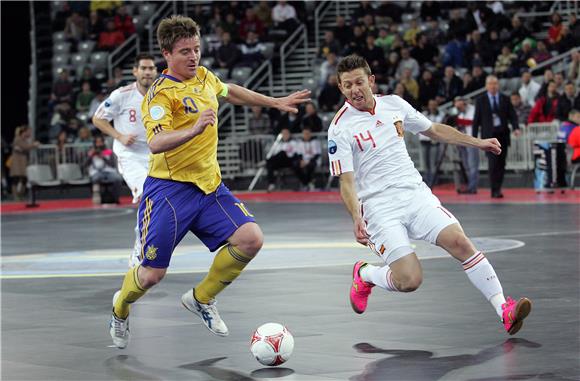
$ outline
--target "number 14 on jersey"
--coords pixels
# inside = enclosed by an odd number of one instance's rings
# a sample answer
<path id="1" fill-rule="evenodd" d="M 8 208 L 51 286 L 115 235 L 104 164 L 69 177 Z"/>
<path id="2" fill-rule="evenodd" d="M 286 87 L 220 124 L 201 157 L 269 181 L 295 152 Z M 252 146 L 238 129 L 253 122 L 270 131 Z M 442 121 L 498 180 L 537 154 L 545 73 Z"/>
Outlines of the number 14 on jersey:
<path id="1" fill-rule="evenodd" d="M 364 151 L 364 148 L 363 143 L 366 142 L 371 142 L 372 144 L 371 148 L 369 149 L 373 149 L 376 148 L 376 144 L 374 139 L 369 129 L 364 133 L 359 133 L 358 135 L 354 135 L 354 137 L 360 150 L 360 151 Z M 364 145 L 367 146 L 367 144 Z M 365 135 L 366 132 L 366 137 Z"/>

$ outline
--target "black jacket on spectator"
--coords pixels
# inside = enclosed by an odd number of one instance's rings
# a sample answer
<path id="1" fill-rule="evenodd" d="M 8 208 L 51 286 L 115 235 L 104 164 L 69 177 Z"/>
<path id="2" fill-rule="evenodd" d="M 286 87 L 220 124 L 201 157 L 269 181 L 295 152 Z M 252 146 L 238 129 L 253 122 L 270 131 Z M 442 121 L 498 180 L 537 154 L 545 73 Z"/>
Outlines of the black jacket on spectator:
<path id="1" fill-rule="evenodd" d="M 564 94 L 559 97 L 558 100 L 555 116 L 557 120 L 563 121 L 568 120 L 568 116 L 569 112 L 573 109 L 580 110 L 580 95 L 576 96 L 572 101 Z"/>
<path id="2" fill-rule="evenodd" d="M 440 16 L 440 6 L 439 2 L 435 1 L 423 1 L 420 8 L 420 16 L 423 21 L 427 21 L 431 19 L 436 21 Z"/>
<path id="3" fill-rule="evenodd" d="M 446 83 L 442 78 L 440 81 L 437 95 L 443 97 L 447 101 L 451 100 L 461 93 L 463 86 L 462 81 L 457 76 L 453 76 L 453 77 L 449 83 Z"/>
<path id="4" fill-rule="evenodd" d="M 421 106 L 426 106 L 429 100 L 436 98 L 438 90 L 438 81 L 433 77 L 430 82 L 426 82 L 421 78 L 419 81 L 419 98 L 418 100 Z"/>
<path id="5" fill-rule="evenodd" d="M 402 15 L 404 12 L 403 8 L 394 2 L 384 2 L 378 7 L 377 12 L 380 16 L 392 18 L 393 22 L 400 23 L 402 20 Z"/>
<path id="6" fill-rule="evenodd" d="M 333 30 L 333 31 L 335 38 L 340 44 L 342 46 L 346 45 L 350 40 L 352 33 L 352 28 L 347 25 L 342 26 L 344 27 L 340 27 L 336 26 Z"/>
<path id="7" fill-rule="evenodd" d="M 523 25 L 516 29 L 512 28 L 509 33 L 509 41 L 512 45 L 516 45 L 518 44 L 526 38 L 530 37 L 532 35 L 530 31 L 524 26 Z"/>
<path id="8" fill-rule="evenodd" d="M 439 54 L 439 49 L 431 44 L 426 44 L 422 47 L 418 45 L 413 48 L 410 53 L 412 57 L 416 59 L 420 66 L 423 67 L 424 64 L 428 63 L 432 63 L 434 58 Z"/>
<path id="9" fill-rule="evenodd" d="M 318 100 L 318 106 L 321 111 L 326 112 L 333 112 L 337 110 L 336 106 L 341 103 L 342 94 L 337 86 L 329 86 L 327 83 L 322 89 L 319 95 Z"/>
<path id="10" fill-rule="evenodd" d="M 313 132 L 321 132 L 323 128 L 321 119 L 318 115 L 314 114 L 316 115 L 306 115 L 302 120 L 302 127 L 303 129 L 308 127 Z"/>
<path id="11" fill-rule="evenodd" d="M 215 57 L 216 61 L 222 61 L 226 63 L 228 69 L 232 69 L 239 61 L 241 57 L 241 52 L 237 45 L 232 42 L 228 43 L 230 44 L 225 45 L 221 45 L 215 52 Z M 216 62 L 216 67 L 219 67 L 219 63 Z"/>

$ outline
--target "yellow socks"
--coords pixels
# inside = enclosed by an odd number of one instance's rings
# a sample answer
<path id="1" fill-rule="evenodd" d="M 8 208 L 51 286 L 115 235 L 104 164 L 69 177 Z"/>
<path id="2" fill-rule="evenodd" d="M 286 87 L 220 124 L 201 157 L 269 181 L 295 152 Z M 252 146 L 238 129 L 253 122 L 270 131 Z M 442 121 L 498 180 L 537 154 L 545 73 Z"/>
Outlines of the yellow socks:
<path id="1" fill-rule="evenodd" d="M 199 303 L 207 304 L 239 275 L 252 258 L 243 253 L 240 249 L 228 243 L 218 251 L 206 277 L 195 287 L 195 298 Z"/>
<path id="2" fill-rule="evenodd" d="M 145 294 L 147 290 L 141 287 L 138 277 L 137 272 L 140 266 L 135 266 L 126 273 L 120 293 L 114 304 L 113 311 L 116 316 L 121 319 L 125 319 L 129 316 L 130 305 L 136 301 Z"/>

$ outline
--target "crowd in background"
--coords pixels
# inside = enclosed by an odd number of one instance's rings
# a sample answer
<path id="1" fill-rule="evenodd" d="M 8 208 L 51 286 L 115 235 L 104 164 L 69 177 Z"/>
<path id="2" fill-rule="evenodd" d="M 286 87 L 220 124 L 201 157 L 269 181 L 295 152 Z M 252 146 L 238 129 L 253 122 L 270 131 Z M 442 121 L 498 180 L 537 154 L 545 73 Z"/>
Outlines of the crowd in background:
<path id="1" fill-rule="evenodd" d="M 414 10 L 409 3 L 362 1 L 351 17 L 337 17 L 335 26 L 325 32 L 313 64 L 315 77 L 319 85 L 314 94 L 314 101 L 301 108 L 297 115 L 253 107 L 248 127 L 249 134 L 276 134 L 284 130 L 294 133 L 326 131 L 327 123 L 322 120 L 320 113 L 332 114 L 345 102 L 339 90 L 336 67 L 340 57 L 350 54 L 359 54 L 368 61 L 376 78 L 375 93 L 397 94 L 434 120 L 447 118 L 437 111 L 438 106 L 448 101 L 463 102 L 461 97 L 483 87 L 487 75 L 494 74 L 501 79 L 521 77 L 519 88 L 509 94 L 521 124 L 558 120 L 572 124 L 569 116 L 571 111 L 580 109 L 580 53 L 574 52 L 569 70 L 554 73 L 550 69 L 530 71 L 543 62 L 574 47 L 580 39 L 580 25 L 573 14 L 566 21 L 557 13 L 553 13 L 546 40 L 537 40 L 532 35 L 545 27 L 533 20 L 527 23 L 515 14 L 521 4 L 496 1 L 478 2 L 447 2 L 425 1 L 421 3 L 418 17 L 412 17 Z M 237 67 L 256 68 L 265 58 L 265 42 L 280 43 L 300 24 L 308 21 L 304 2 L 268 1 L 253 2 L 233 1 L 194 6 L 191 17 L 201 22 L 204 54 L 213 69 L 227 69 L 229 74 Z M 90 123 L 90 116 L 111 91 L 124 84 L 122 68 L 115 68 L 111 78 L 99 78 L 88 65 L 78 74 L 63 69 L 53 83 L 50 104 L 51 112 L 48 142 L 62 146 L 68 143 L 93 143 L 98 132 Z M 117 1 L 61 1 L 54 9 L 52 30 L 64 32 L 73 49 L 82 41 L 93 40 L 99 50 L 112 51 L 137 31 L 130 10 L 134 4 Z M 550 6 L 549 2 L 539 2 L 538 11 Z M 431 142 L 422 139 L 421 145 L 430 148 Z M 426 157 L 434 155 L 425 148 Z M 301 185 L 309 187 L 310 180 Z"/>

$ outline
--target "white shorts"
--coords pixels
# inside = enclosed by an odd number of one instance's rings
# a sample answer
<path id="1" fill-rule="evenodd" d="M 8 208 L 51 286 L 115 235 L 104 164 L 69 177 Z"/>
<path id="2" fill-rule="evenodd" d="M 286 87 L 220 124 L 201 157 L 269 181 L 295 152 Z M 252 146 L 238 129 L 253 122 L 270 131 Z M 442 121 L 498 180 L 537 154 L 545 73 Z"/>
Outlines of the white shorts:
<path id="1" fill-rule="evenodd" d="M 118 169 L 124 180 L 131 191 L 133 198 L 132 202 L 137 203 L 143 191 L 143 185 L 148 174 L 149 160 L 149 155 L 136 155 L 127 154 L 129 155 L 118 156 Z"/>
<path id="2" fill-rule="evenodd" d="M 423 240 L 435 244 L 439 234 L 445 227 L 459 222 L 450 211 L 444 208 L 438 199 L 423 182 L 416 190 L 402 190 L 400 195 L 381 195 L 370 199 L 361 204 L 364 219 L 367 224 L 367 231 L 370 237 L 369 247 L 388 264 L 414 252 L 409 239 Z"/>

